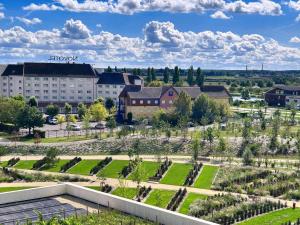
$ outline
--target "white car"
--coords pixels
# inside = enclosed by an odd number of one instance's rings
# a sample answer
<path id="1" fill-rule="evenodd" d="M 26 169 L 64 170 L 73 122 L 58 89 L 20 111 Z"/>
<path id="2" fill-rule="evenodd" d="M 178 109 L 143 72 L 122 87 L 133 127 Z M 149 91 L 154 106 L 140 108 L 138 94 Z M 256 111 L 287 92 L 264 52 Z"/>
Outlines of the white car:
<path id="1" fill-rule="evenodd" d="M 81 127 L 79 125 L 75 124 L 70 124 L 68 128 L 66 128 L 73 131 L 77 131 L 81 130 Z"/>

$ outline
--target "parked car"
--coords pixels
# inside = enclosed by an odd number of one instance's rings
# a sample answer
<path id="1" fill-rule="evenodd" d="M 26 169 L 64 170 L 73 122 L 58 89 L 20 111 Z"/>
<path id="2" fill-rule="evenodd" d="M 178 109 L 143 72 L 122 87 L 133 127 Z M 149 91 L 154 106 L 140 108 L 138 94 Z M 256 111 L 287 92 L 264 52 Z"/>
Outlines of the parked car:
<path id="1" fill-rule="evenodd" d="M 52 117 L 48 116 L 46 120 L 47 123 L 51 125 L 57 125 L 58 123 L 57 119 Z"/>
<path id="2" fill-rule="evenodd" d="M 105 129 L 106 127 L 105 123 L 101 122 L 99 123 L 97 123 L 94 128 L 97 129 Z"/>
<path id="3" fill-rule="evenodd" d="M 73 131 L 77 131 L 81 130 L 81 127 L 79 125 L 75 124 L 70 124 L 69 127 L 66 128 Z"/>

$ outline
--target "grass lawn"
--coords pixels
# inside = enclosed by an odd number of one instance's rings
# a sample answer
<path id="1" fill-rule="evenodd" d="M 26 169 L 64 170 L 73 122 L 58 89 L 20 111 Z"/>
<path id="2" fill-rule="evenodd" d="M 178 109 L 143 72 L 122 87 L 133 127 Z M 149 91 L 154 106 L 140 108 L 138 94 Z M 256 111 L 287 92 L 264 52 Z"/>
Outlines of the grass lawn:
<path id="1" fill-rule="evenodd" d="M 53 165 L 53 167 L 49 168 L 48 168 L 42 171 L 53 172 L 60 172 L 61 166 L 62 166 L 71 160 L 59 160 L 58 162 Z"/>
<path id="2" fill-rule="evenodd" d="M 241 225 L 258 225 L 256 224 L 263 225 L 280 225 L 289 221 L 295 222 L 299 217 L 300 213 L 300 208 L 293 209 L 291 208 L 286 208 L 288 209 L 284 209 L 272 212 L 258 216 L 255 217 L 251 219 L 249 219 L 243 222 L 239 223 Z"/>
<path id="3" fill-rule="evenodd" d="M 83 160 L 68 170 L 67 169 L 67 173 L 83 175 L 88 175 L 90 174 L 90 170 L 100 162 L 102 160 Z"/>
<path id="4" fill-rule="evenodd" d="M 34 188 L 36 187 L 0 187 L 0 193 L 7 192 L 15 191 L 20 190 L 22 190 Z"/>
<path id="5" fill-rule="evenodd" d="M 152 190 L 146 200 L 145 203 L 151 205 L 163 208 L 166 208 L 168 204 L 171 200 L 173 196 L 176 192 L 175 191 L 165 190 L 160 190 L 154 189 L 156 190 Z"/>
<path id="6" fill-rule="evenodd" d="M 59 137 L 41 138 L 40 141 L 42 143 L 49 143 L 66 142 L 70 142 L 86 140 L 92 139 L 95 137 L 87 137 L 84 135 L 80 136 L 76 136 L 64 137 Z M 27 143 L 34 143 L 35 139 L 33 138 L 23 137 L 18 140 Z"/>
<path id="7" fill-rule="evenodd" d="M 122 171 L 123 167 L 128 165 L 129 161 L 127 160 L 114 160 L 101 170 L 101 172 L 102 176 L 112 178 L 117 178 L 121 175 L 118 174 Z"/>
<path id="8" fill-rule="evenodd" d="M 1 167 L 6 167 L 7 165 L 7 161 L 1 161 L 0 164 Z"/>
<path id="9" fill-rule="evenodd" d="M 36 161 L 37 160 L 21 160 L 12 168 L 21 169 L 28 169 L 28 170 L 32 169 L 33 165 Z"/>
<path id="10" fill-rule="evenodd" d="M 158 167 L 159 167 L 159 163 L 155 162 L 145 161 L 143 161 L 140 166 L 143 175 L 142 176 L 142 181 L 147 181 L 149 177 L 154 176 L 157 171 Z M 133 179 L 132 174 L 128 176 L 128 179 Z"/>
<path id="11" fill-rule="evenodd" d="M 135 188 L 131 188 L 119 187 L 114 190 L 113 190 L 111 194 L 121 197 L 129 199 L 133 199 L 136 195 L 137 193 L 137 189 Z"/>
<path id="12" fill-rule="evenodd" d="M 192 167 L 192 164 L 186 164 L 178 163 L 174 163 L 169 169 L 166 174 L 162 179 L 160 182 L 160 183 L 164 184 L 179 185 L 183 185 L 186 178 L 189 172 Z"/>
<path id="13" fill-rule="evenodd" d="M 189 193 L 182 204 L 179 210 L 180 213 L 187 214 L 189 213 L 189 207 L 195 200 L 199 199 L 203 200 L 207 199 L 207 196 L 205 195 L 193 193 Z"/>
<path id="14" fill-rule="evenodd" d="M 199 176 L 197 180 L 195 181 L 194 186 L 195 187 L 203 189 L 210 189 L 214 179 L 218 171 L 218 167 L 217 166 L 205 165 L 204 165 Z"/>

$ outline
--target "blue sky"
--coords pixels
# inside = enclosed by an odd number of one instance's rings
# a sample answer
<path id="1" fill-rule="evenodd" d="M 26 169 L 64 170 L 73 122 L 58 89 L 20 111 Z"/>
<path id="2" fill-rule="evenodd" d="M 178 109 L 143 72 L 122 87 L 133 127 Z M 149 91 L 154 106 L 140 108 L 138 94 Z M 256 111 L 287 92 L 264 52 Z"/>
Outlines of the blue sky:
<path id="1" fill-rule="evenodd" d="M 29 61 L 47 61 L 49 55 L 78 55 L 81 62 L 87 62 L 105 67 L 109 65 L 113 66 L 144 67 L 152 66 L 159 67 L 178 65 L 182 67 L 193 65 L 209 69 L 242 69 L 247 64 L 251 68 L 259 68 L 263 62 L 267 69 L 300 69 L 300 16 L 300 0 L 277 1 L 273 0 L 191 0 L 187 1 L 169 0 L 93 0 L 0 0 L 0 63 L 7 63 Z"/>

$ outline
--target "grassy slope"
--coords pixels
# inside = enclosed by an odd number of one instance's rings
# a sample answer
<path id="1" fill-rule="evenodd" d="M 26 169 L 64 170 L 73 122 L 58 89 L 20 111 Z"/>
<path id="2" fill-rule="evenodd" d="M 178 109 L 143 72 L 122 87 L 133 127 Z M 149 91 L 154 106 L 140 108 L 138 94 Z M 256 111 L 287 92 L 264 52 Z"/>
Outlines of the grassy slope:
<path id="1" fill-rule="evenodd" d="M 189 213 L 189 207 L 195 200 L 200 199 L 204 200 L 208 197 L 205 195 L 193 193 L 189 193 L 187 197 L 186 197 L 179 210 L 180 213 L 187 214 Z"/>
<path id="2" fill-rule="evenodd" d="M 83 175 L 88 175 L 90 174 L 90 170 L 100 162 L 102 160 L 83 160 L 77 164 L 73 167 L 68 170 L 67 169 L 67 173 Z"/>
<path id="3" fill-rule="evenodd" d="M 300 208 L 293 209 L 291 208 L 286 208 L 288 209 L 284 209 L 269 213 L 259 216 L 257 216 L 253 218 L 240 223 L 238 224 L 243 225 L 280 225 L 286 222 L 290 221 L 295 222 L 300 216 Z"/>
<path id="4" fill-rule="evenodd" d="M 184 182 L 189 172 L 192 167 L 192 164 L 188 164 L 174 163 L 167 172 L 167 173 L 160 182 L 160 183 L 165 184 L 179 185 L 183 185 Z"/>
<path id="5" fill-rule="evenodd" d="M 143 172 L 142 182 L 143 181 L 147 181 L 149 177 L 154 176 L 159 166 L 160 165 L 156 162 L 144 161 L 141 164 L 141 169 Z M 128 179 L 133 179 L 132 174 L 128 176 Z"/>
<path id="6" fill-rule="evenodd" d="M 210 189 L 214 179 L 217 173 L 218 169 L 218 167 L 216 166 L 204 165 L 198 178 L 195 182 L 194 185 L 194 187 L 205 189 Z"/>
<path id="7" fill-rule="evenodd" d="M 42 171 L 53 172 L 60 172 L 61 166 L 65 164 L 71 160 L 59 160 L 58 162 L 54 164 L 51 168 L 48 168 Z"/>
<path id="8" fill-rule="evenodd" d="M 166 208 L 168 204 L 171 200 L 171 199 L 176 192 L 175 191 L 163 190 L 154 190 L 150 192 L 150 194 L 146 200 L 145 203 L 151 205 L 163 208 Z"/>
<path id="9" fill-rule="evenodd" d="M 104 168 L 103 168 L 101 172 L 102 176 L 107 177 L 114 178 L 118 178 L 120 173 L 124 166 L 128 165 L 129 161 L 125 160 L 113 160 L 113 161 Z"/>
<path id="10" fill-rule="evenodd" d="M 119 187 L 112 191 L 112 194 L 115 195 L 129 199 L 133 199 L 136 195 L 137 193 L 137 189 L 135 188 L 123 188 Z"/>
<path id="11" fill-rule="evenodd" d="M 37 160 L 20 160 L 14 167 L 14 168 L 19 169 L 28 169 L 28 170 L 32 169 L 33 165 L 36 161 Z"/>

